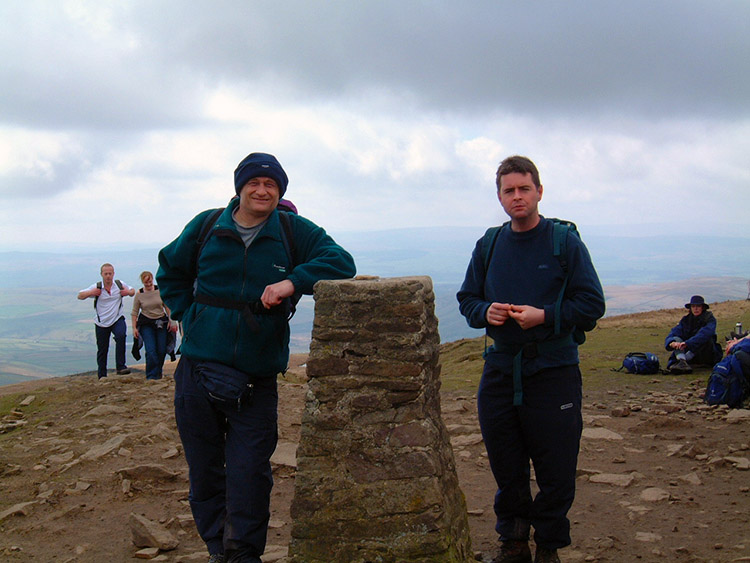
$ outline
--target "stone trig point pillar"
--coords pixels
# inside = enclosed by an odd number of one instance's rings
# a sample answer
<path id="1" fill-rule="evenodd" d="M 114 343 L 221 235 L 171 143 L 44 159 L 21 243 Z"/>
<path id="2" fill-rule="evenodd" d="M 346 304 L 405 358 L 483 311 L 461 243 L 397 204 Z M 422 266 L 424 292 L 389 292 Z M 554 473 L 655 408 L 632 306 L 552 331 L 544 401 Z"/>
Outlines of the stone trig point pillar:
<path id="1" fill-rule="evenodd" d="M 417 563 L 464 562 L 473 561 L 465 500 L 459 488 L 449 436 L 440 414 L 439 389 L 439 340 L 431 279 L 427 277 L 382 278 L 319 282 L 315 288 L 315 318 L 308 362 L 309 390 L 303 417 L 292 508 L 293 525 L 289 554 L 293 563 Z"/>

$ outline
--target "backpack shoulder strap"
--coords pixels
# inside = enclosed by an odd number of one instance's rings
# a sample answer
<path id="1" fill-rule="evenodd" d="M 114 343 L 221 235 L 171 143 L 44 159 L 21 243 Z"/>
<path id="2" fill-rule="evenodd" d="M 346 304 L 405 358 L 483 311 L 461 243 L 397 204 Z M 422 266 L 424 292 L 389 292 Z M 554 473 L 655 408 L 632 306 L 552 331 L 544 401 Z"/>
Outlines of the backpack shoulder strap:
<path id="1" fill-rule="evenodd" d="M 576 236 L 580 238 L 576 225 L 570 221 L 553 218 L 548 219 L 553 222 L 553 253 L 558 259 L 565 273 L 567 273 L 567 243 L 568 233 L 572 233 Z"/>
<path id="2" fill-rule="evenodd" d="M 485 277 L 486 279 L 487 272 L 496 241 L 500 232 L 507 224 L 507 222 L 499 226 L 494 226 L 487 229 L 482 240 L 482 255 Z M 484 350 L 483 357 L 486 357 L 488 351 L 487 338 L 487 334 L 485 330 L 484 341 Z"/>
<path id="3" fill-rule="evenodd" d="M 116 279 L 115 278 L 115 282 L 118 288 L 118 289 L 122 290 L 124 286 L 123 285 L 121 281 L 122 280 Z"/>
<path id="4" fill-rule="evenodd" d="M 282 228 L 282 242 L 284 245 L 290 263 L 293 270 L 296 265 L 296 246 L 289 216 L 288 211 L 279 210 L 280 221 Z"/>
<path id="5" fill-rule="evenodd" d="M 289 212 L 283 210 L 279 210 L 279 214 L 281 226 L 282 241 L 293 272 L 297 264 L 296 257 L 296 246 L 289 216 Z M 296 311 L 296 305 L 302 297 L 301 293 L 295 292 L 289 299 L 289 311 L 287 315 L 287 320 L 290 320 Z"/>
<path id="6" fill-rule="evenodd" d="M 99 297 L 95 296 L 93 303 L 94 308 L 96 312 L 96 310 Z M 101 281 L 97 281 L 99 282 L 96 282 L 96 288 L 101 290 L 103 286 Z M 98 313 L 97 311 L 97 320 L 99 320 Z"/>
<path id="7" fill-rule="evenodd" d="M 489 263 L 499 234 L 503 228 L 505 228 L 508 223 L 507 222 L 501 225 L 488 228 L 483 237 L 482 248 L 482 253 L 484 268 L 486 273 L 489 266 Z"/>
<path id="8" fill-rule="evenodd" d="M 557 258 L 565 276 L 555 304 L 554 334 L 558 336 L 561 332 L 561 308 L 562 302 L 567 286 L 569 277 L 567 257 L 567 241 L 569 233 L 572 232 L 578 235 L 577 229 L 574 223 L 556 218 L 550 218 L 553 224 L 553 233 L 552 237 L 553 255 Z M 582 333 L 575 335 L 576 341 L 586 336 Z"/>
<path id="9" fill-rule="evenodd" d="M 193 258 L 193 269 L 197 279 L 197 272 L 200 254 L 201 254 L 206 243 L 210 237 L 213 231 L 213 227 L 221 214 L 226 208 L 217 208 L 212 211 L 205 218 L 196 241 L 195 252 Z"/>

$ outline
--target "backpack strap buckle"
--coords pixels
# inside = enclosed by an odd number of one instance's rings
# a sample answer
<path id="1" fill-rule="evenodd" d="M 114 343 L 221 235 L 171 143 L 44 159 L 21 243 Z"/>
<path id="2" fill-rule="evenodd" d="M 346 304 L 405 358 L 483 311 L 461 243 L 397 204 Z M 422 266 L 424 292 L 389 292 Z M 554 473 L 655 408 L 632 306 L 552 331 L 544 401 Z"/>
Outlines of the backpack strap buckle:
<path id="1" fill-rule="evenodd" d="M 539 350 L 536 342 L 528 342 L 522 346 L 522 357 L 528 359 L 533 359 L 539 356 Z"/>

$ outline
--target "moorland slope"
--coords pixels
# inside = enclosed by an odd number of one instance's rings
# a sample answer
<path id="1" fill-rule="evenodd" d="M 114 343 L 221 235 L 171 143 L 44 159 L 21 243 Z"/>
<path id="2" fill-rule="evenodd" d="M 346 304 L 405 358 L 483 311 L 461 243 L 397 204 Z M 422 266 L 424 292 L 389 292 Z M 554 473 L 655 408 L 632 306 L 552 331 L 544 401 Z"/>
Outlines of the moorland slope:
<path id="1" fill-rule="evenodd" d="M 628 351 L 653 351 L 666 361 L 662 338 L 685 311 L 673 309 L 603 319 L 580 350 L 584 383 L 584 434 L 581 447 L 577 498 L 570 515 L 573 526 L 573 546 L 561 552 L 562 562 L 750 561 L 750 411 L 705 406 L 700 398 L 709 370 L 682 376 L 634 376 L 613 371 Z M 194 528 L 187 503 L 187 471 L 172 412 L 173 378 L 145 382 L 143 366 L 134 366 L 133 373 L 97 381 L 94 373 L 55 378 L 0 387 L 0 533 L 0 553 L 4 561 L 130 562 L 140 550 L 132 542 L 132 529 L 146 524 L 167 535 L 163 548 L 139 553 L 138 557 L 171 562 L 206 561 L 205 552 Z M 479 559 L 488 561 L 496 548 L 492 502 L 494 488 L 477 423 L 474 396 L 480 373 L 483 338 L 451 342 L 442 346 L 442 414 L 451 436 L 460 484 L 467 500 L 473 547 Z M 284 562 L 291 526 L 289 508 L 293 494 L 296 449 L 306 388 L 305 355 L 295 355 L 280 388 L 280 441 L 273 462 L 275 480 L 269 546 L 263 562 Z M 750 327 L 750 301 L 730 301 L 710 304 L 719 321 L 719 335 L 727 334 L 738 320 Z M 167 362 L 166 373 L 172 373 L 175 364 Z"/>

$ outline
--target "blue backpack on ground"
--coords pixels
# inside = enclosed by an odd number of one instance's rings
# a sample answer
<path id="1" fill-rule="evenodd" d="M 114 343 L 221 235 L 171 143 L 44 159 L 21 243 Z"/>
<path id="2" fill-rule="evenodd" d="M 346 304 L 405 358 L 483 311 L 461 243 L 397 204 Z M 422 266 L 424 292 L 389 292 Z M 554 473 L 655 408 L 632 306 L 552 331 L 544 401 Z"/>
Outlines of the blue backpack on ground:
<path id="1" fill-rule="evenodd" d="M 654 353 L 632 352 L 627 354 L 622 363 L 621 367 L 613 371 L 625 371 L 632 374 L 642 374 L 646 375 L 659 373 L 660 367 L 659 359 Z"/>
<path id="2" fill-rule="evenodd" d="M 734 354 L 729 354 L 714 366 L 708 381 L 704 399 L 707 404 L 712 405 L 726 404 L 732 408 L 740 408 L 745 400 L 750 394 L 750 383 L 745 379 L 740 361 Z"/>

